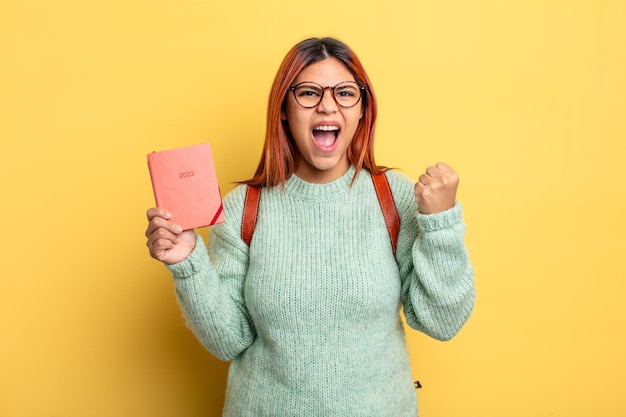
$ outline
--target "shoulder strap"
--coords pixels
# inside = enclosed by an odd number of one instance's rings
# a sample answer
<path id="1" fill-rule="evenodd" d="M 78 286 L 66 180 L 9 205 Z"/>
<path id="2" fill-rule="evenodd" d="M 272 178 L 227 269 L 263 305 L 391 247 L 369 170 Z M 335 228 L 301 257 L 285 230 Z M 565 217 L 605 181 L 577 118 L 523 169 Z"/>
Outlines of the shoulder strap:
<path id="1" fill-rule="evenodd" d="M 388 231 L 390 238 L 394 255 L 396 252 L 397 241 L 400 225 L 400 220 L 392 193 L 386 175 L 382 173 L 371 176 L 374 186 Z M 242 240 L 249 246 L 255 229 L 260 198 L 261 188 L 248 185 L 244 202 L 241 232 Z"/>
<path id="2" fill-rule="evenodd" d="M 255 229 L 260 198 L 261 187 L 248 185 L 247 187 L 242 219 L 241 234 L 242 240 L 249 246 Z"/>
<path id="3" fill-rule="evenodd" d="M 391 242 L 394 255 L 396 254 L 397 241 L 400 225 L 400 220 L 390 186 L 389 185 L 388 180 L 385 174 L 381 173 L 382 174 L 376 174 L 371 176 L 382 211 L 385 222 L 387 227 Z"/>

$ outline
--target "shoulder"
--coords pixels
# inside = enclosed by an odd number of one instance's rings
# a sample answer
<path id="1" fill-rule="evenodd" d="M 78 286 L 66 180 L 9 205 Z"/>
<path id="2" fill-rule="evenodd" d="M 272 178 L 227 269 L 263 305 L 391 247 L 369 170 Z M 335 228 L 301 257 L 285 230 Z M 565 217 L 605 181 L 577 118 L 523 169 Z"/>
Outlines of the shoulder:
<path id="1" fill-rule="evenodd" d="M 400 216 L 402 224 L 408 224 L 413 222 L 417 208 L 414 191 L 414 182 L 406 175 L 400 172 L 393 170 L 388 170 L 385 173 L 389 183 L 397 210 Z"/>
<path id="2" fill-rule="evenodd" d="M 244 184 L 239 184 L 223 197 L 223 206 L 225 222 L 211 227 L 211 231 L 220 235 L 230 236 L 233 239 L 239 237 L 241 228 L 243 209 L 246 192 L 248 186 Z"/>
<path id="3" fill-rule="evenodd" d="M 227 193 L 223 200 L 225 215 L 230 214 L 242 213 L 246 193 L 248 186 L 244 184 L 238 184 L 231 191 Z"/>
<path id="4" fill-rule="evenodd" d="M 248 187 L 246 184 L 237 184 L 234 188 L 225 195 L 223 199 L 225 205 L 232 206 L 243 205 L 243 201 L 245 198 L 246 191 Z"/>
<path id="5" fill-rule="evenodd" d="M 414 201 L 414 182 L 409 177 L 402 173 L 394 170 L 389 170 L 385 172 L 387 178 L 395 201 L 396 199 L 396 204 L 405 204 L 408 202 Z"/>
<path id="6" fill-rule="evenodd" d="M 409 177 L 402 173 L 398 171 L 393 169 L 388 169 L 385 173 L 389 182 L 392 187 L 396 186 L 397 187 L 406 187 L 413 188 L 413 181 Z"/>

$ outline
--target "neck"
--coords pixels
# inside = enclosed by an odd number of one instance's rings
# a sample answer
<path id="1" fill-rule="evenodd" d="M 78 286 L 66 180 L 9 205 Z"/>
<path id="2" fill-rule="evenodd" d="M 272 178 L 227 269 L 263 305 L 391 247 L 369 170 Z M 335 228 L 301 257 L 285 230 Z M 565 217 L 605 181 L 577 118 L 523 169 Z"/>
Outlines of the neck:
<path id="1" fill-rule="evenodd" d="M 294 173 L 302 180 L 314 184 L 325 184 L 333 181 L 341 177 L 347 173 L 350 167 L 350 162 L 346 159 L 330 169 L 320 169 L 305 163 L 299 163 Z"/>

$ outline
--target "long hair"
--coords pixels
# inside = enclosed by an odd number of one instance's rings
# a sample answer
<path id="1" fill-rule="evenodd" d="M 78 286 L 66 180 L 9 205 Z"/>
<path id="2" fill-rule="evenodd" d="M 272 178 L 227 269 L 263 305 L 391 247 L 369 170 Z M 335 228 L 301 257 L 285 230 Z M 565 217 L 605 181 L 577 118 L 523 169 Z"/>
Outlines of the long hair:
<path id="1" fill-rule="evenodd" d="M 285 56 L 277 72 L 269 95 L 266 122 L 266 132 L 264 145 L 260 161 L 253 177 L 241 183 L 258 186 L 272 186 L 281 184 L 294 173 L 298 163 L 298 152 L 286 121 L 281 120 L 281 112 L 284 108 L 288 91 L 298 74 L 306 67 L 314 63 L 330 58 L 335 58 L 344 64 L 353 75 L 357 83 L 365 87 L 362 98 L 363 114 L 347 152 L 349 162 L 357 168 L 353 181 L 363 167 L 375 175 L 388 169 L 375 164 L 373 149 L 377 107 L 376 98 L 370 81 L 364 68 L 354 52 L 346 44 L 336 39 L 327 37 L 307 39 L 296 44 Z"/>

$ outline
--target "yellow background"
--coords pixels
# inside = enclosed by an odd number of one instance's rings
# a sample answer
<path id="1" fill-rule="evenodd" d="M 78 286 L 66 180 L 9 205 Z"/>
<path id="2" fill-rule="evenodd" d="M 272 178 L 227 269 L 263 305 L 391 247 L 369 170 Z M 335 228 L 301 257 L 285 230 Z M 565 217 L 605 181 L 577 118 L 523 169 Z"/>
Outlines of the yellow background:
<path id="1" fill-rule="evenodd" d="M 380 110 L 376 150 L 379 163 L 400 168 L 414 179 L 429 165 L 444 159 L 461 174 L 460 194 L 468 227 L 467 241 L 476 270 L 478 300 L 472 319 L 455 340 L 444 344 L 410 332 L 409 343 L 414 375 L 425 385 L 419 392 L 421 417 L 623 416 L 626 412 L 625 305 L 626 117 L 626 2 L 616 1 L 342 1 L 56 0 L 0 1 L 0 176 L 1 182 L 0 417 L 220 416 L 228 366 L 207 354 L 183 324 L 168 272 L 148 255 L 145 245 L 145 209 L 153 204 L 145 156 L 148 152 L 207 141 L 212 144 L 222 191 L 253 174 L 262 144 L 267 93 L 280 60 L 293 44 L 308 36 L 333 35 L 349 43 L 364 61 L 378 94 Z"/>

